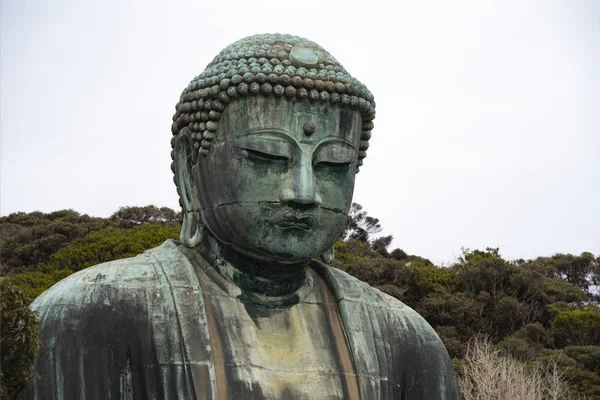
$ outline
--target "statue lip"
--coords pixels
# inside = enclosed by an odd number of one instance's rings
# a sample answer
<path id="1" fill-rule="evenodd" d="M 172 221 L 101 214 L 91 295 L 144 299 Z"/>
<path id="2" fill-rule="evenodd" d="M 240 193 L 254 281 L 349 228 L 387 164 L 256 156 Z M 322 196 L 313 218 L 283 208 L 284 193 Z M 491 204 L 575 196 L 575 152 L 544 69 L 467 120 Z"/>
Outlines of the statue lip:
<path id="1" fill-rule="evenodd" d="M 275 225 L 279 226 L 283 228 L 297 228 L 305 230 L 310 230 L 316 223 L 316 216 L 312 212 L 297 213 L 293 211 L 289 210 L 285 210 L 276 214 L 272 217 L 268 219 L 269 222 Z"/>

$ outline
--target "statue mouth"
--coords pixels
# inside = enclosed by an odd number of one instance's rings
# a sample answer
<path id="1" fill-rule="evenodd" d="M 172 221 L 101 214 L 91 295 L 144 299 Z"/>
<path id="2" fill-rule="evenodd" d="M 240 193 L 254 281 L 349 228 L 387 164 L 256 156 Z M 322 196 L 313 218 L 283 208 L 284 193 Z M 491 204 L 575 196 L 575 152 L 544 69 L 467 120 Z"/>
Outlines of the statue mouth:
<path id="1" fill-rule="evenodd" d="M 301 213 L 297 213 L 293 211 L 288 210 L 284 210 L 275 214 L 273 217 L 268 218 L 268 222 L 278 226 L 285 229 L 292 228 L 300 229 L 308 231 L 315 225 L 317 219 L 314 213 L 307 212 Z"/>

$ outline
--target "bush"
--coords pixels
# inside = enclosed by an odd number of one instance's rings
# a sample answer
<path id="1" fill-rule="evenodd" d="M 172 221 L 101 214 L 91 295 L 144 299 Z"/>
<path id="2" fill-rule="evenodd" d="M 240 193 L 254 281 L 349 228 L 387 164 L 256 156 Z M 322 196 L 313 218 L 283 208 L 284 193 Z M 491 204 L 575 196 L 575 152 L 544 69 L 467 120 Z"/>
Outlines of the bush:
<path id="1" fill-rule="evenodd" d="M 180 227 L 176 225 L 156 224 L 146 224 L 133 228 L 111 228 L 91 233 L 80 239 L 76 239 L 68 246 L 51 255 L 48 263 L 50 267 L 61 269 L 65 268 L 76 271 L 105 262 L 134 256 L 159 245 L 169 238 L 175 239 L 179 237 Z"/>
<path id="2" fill-rule="evenodd" d="M 551 323 L 552 332 L 554 332 L 556 343 L 559 347 L 572 346 L 581 346 L 596 345 L 600 343 L 600 308 L 589 306 L 578 309 L 561 311 L 556 316 Z"/>
<path id="3" fill-rule="evenodd" d="M 72 274 L 74 271 L 67 269 L 57 269 L 49 267 L 45 267 L 37 271 L 28 272 L 7 276 L 5 280 L 14 285 L 23 291 L 26 301 L 30 303 L 43 292 L 61 280 Z"/>
<path id="4" fill-rule="evenodd" d="M 29 309 L 27 300 L 23 292 L 18 288 L 2 279 L 0 283 L 1 297 L 0 301 L 1 329 L 0 344 L 1 350 L 0 391 L 0 398 L 16 398 L 22 395 L 23 391 L 34 381 L 33 365 L 39 346 L 39 325 L 36 315 Z"/>
<path id="5" fill-rule="evenodd" d="M 565 380 L 556 365 L 543 366 L 539 365 L 530 366 L 503 355 L 498 351 L 493 349 L 493 344 L 488 340 L 479 338 L 471 341 L 464 360 L 459 366 L 459 383 L 465 400 L 524 400 L 569 399 L 573 397 Z"/>
<path id="6" fill-rule="evenodd" d="M 58 250 L 65 247 L 75 239 L 83 237 L 93 231 L 97 231 L 117 224 L 107 219 L 90 217 L 71 210 L 62 210 L 47 214 L 39 212 L 34 212 L 27 214 L 22 212 L 14 213 L 4 217 L 0 217 L 0 247 L 2 251 L 0 255 L 0 263 L 4 269 L 11 270 L 22 267 L 31 268 L 38 264 L 47 262 L 49 256 Z"/>
<path id="7" fill-rule="evenodd" d="M 574 359 L 579 363 L 581 368 L 587 369 L 595 373 L 600 377 L 600 346 L 569 346 L 564 349 L 564 352 L 570 357 Z"/>
<path id="8" fill-rule="evenodd" d="M 5 278 L 10 282 L 24 291 L 27 300 L 32 301 L 43 292 L 59 281 L 73 273 L 90 266 L 117 259 L 135 256 L 144 251 L 159 245 L 169 238 L 177 238 L 179 234 L 179 226 L 172 224 L 145 224 L 131 228 L 111 228 L 93 232 L 82 238 L 76 239 L 67 246 L 53 253 L 49 258 L 48 264 L 39 264 L 35 270 L 10 275 Z"/>

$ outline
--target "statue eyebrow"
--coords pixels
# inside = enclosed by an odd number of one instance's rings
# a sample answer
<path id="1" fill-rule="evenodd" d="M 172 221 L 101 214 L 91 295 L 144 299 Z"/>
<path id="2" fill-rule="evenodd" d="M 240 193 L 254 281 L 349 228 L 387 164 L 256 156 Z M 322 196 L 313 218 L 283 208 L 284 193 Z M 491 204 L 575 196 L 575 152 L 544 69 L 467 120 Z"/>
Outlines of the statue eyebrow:
<path id="1" fill-rule="evenodd" d="M 245 139 L 252 138 L 251 140 L 255 140 L 258 145 L 262 139 L 263 143 L 266 141 L 272 142 L 276 141 L 283 142 L 290 147 L 290 151 L 293 148 L 298 148 L 299 145 L 296 140 L 292 137 L 284 130 L 280 128 L 260 128 L 262 129 L 252 130 L 239 136 L 236 140 L 237 143 L 244 142 Z"/>
<path id="2" fill-rule="evenodd" d="M 327 137 L 322 140 L 315 146 L 315 150 L 320 147 L 328 144 L 331 143 L 343 144 L 351 146 L 354 150 L 358 151 L 355 144 L 341 137 Z"/>
<path id="3" fill-rule="evenodd" d="M 269 134 L 275 136 L 284 136 L 287 138 L 285 139 L 290 139 L 290 133 L 287 131 L 283 129 L 279 128 L 261 128 L 259 129 L 251 129 L 246 133 L 245 133 L 240 136 L 246 136 L 258 134 Z"/>
<path id="4" fill-rule="evenodd" d="M 261 138 L 267 140 L 279 139 L 284 141 L 295 147 L 298 147 L 298 143 L 286 130 L 279 128 L 259 128 L 261 129 L 251 130 L 247 133 L 245 133 L 238 137 L 238 141 L 239 140 L 252 136 L 255 136 L 260 139 Z"/>

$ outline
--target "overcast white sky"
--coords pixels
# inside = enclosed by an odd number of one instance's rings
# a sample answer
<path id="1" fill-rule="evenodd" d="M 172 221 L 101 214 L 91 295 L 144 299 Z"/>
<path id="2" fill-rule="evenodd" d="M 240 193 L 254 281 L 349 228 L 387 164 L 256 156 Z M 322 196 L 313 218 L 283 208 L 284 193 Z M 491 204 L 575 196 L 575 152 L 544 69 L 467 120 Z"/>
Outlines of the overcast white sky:
<path id="1" fill-rule="evenodd" d="M 529 258 L 561 252 L 600 252 L 600 1 L 474 1 L 470 2 L 322 1 L 57 1 L 1 0 L 1 99 L 1 185 L 0 212 L 3 216 L 16 211 L 51 211 L 68 208 L 96 216 L 108 216 L 121 206 L 150 204 L 178 208 L 170 167 L 171 116 L 182 89 L 220 50 L 237 39 L 256 33 L 276 32 L 296 34 L 320 43 L 373 92 L 377 103 L 377 118 L 366 163 L 358 176 L 354 200 L 383 222 L 384 234 L 394 234 L 393 246 L 441 262 L 452 262 L 463 248 L 499 247 L 506 258 Z"/>

